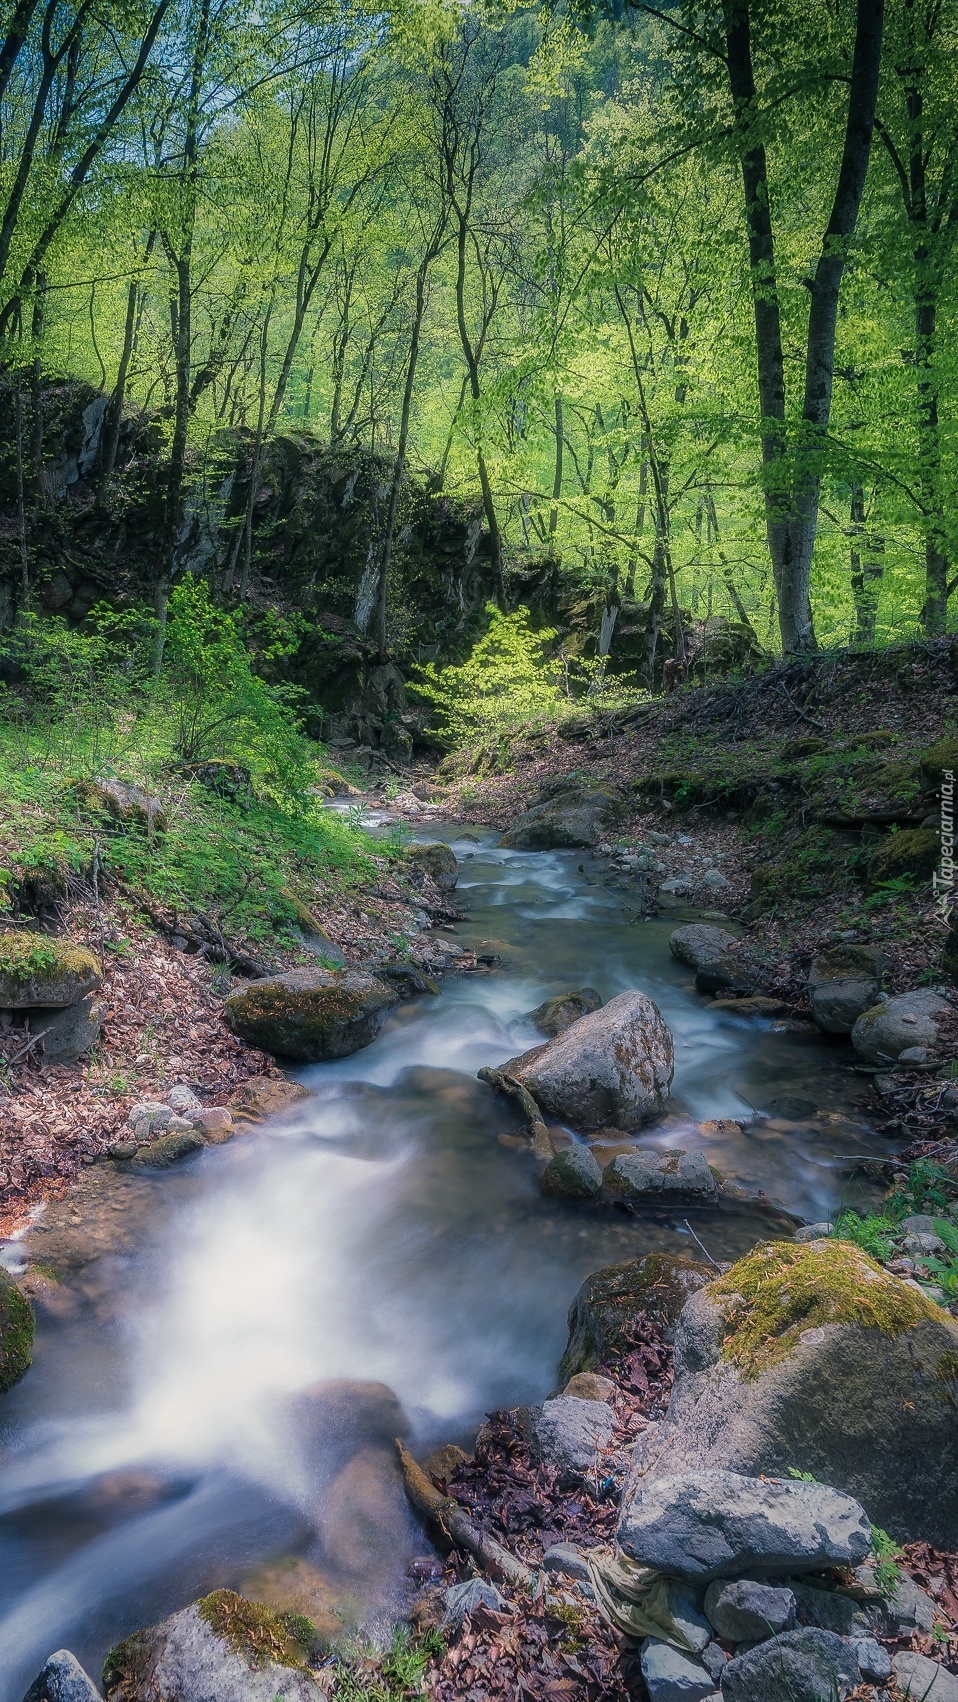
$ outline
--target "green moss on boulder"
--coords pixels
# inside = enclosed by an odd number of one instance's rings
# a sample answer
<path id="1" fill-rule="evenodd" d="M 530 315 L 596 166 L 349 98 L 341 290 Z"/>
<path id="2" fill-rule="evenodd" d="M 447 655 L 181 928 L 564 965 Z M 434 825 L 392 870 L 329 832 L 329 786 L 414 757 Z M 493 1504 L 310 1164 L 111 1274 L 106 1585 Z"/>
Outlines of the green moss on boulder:
<path id="1" fill-rule="evenodd" d="M 304 1062 L 320 1062 L 350 1055 L 373 1041 L 400 995 L 396 989 L 364 971 L 309 968 L 256 980 L 231 995 L 226 1002 L 227 1017 L 236 1033 L 249 1042 L 277 1056 Z"/>
<path id="2" fill-rule="evenodd" d="M 869 881 L 874 884 L 908 875 L 920 878 L 929 876 L 938 866 L 941 853 L 940 836 L 935 829 L 920 828 L 904 830 L 888 835 L 877 848 L 869 861 L 868 872 Z"/>
<path id="3" fill-rule="evenodd" d="M 23 1377 L 30 1366 L 34 1333 L 34 1316 L 30 1303 L 7 1272 L 0 1267 L 0 1393 L 5 1392 Z"/>
<path id="4" fill-rule="evenodd" d="M 99 987 L 102 981 L 101 965 L 92 953 L 73 942 L 56 939 L 24 929 L 0 932 L 0 1008 L 25 1009 L 36 1007 L 62 1008 L 74 1004 Z"/>
<path id="5" fill-rule="evenodd" d="M 721 1355 L 732 1361 L 746 1379 L 760 1376 L 766 1369 L 787 1358 L 808 1331 L 831 1324 L 853 1324 L 863 1329 L 874 1328 L 889 1336 L 901 1335 L 926 1319 L 942 1319 L 942 1309 L 915 1288 L 903 1283 L 850 1243 L 830 1240 L 800 1244 L 762 1243 L 709 1286 L 708 1299 L 717 1306 L 723 1320 Z"/>
<path id="6" fill-rule="evenodd" d="M 958 736 L 953 735 L 944 738 L 924 752 L 919 759 L 922 777 L 928 786 L 936 791 L 940 788 L 943 774 L 947 771 L 958 775 Z"/>
<path id="7" fill-rule="evenodd" d="M 279 1615 L 264 1604 L 250 1601 L 230 1589 L 218 1589 L 200 1600 L 196 1605 L 199 1615 L 216 1635 L 238 1654 L 254 1669 L 271 1664 L 297 1668 L 304 1665 L 304 1648 L 291 1633 L 288 1617 Z"/>

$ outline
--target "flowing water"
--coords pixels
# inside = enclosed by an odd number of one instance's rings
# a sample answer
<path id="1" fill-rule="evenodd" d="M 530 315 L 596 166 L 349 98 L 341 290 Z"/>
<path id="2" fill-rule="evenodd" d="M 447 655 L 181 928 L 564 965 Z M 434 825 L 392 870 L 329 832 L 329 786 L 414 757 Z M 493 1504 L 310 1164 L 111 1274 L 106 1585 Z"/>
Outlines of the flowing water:
<path id="1" fill-rule="evenodd" d="M 737 1256 L 773 1225 L 761 1203 L 673 1217 L 543 1201 L 529 1157 L 496 1138 L 515 1129 L 515 1111 L 475 1076 L 542 1039 L 524 1015 L 548 995 L 587 983 L 607 998 L 636 985 L 656 999 L 676 1038 L 676 1075 L 671 1116 L 641 1132 L 640 1145 L 698 1147 L 737 1184 L 815 1220 L 852 1196 L 855 1160 L 885 1150 L 851 1112 L 847 1051 L 708 1010 L 668 951 L 668 935 L 683 913 L 643 921 L 577 854 L 499 851 L 490 834 L 444 832 L 460 859 L 458 942 L 498 953 L 496 972 L 447 977 L 442 995 L 401 1006 L 372 1046 L 344 1061 L 297 1072 L 315 1095 L 294 1114 L 153 1179 L 115 1181 L 108 1165 L 92 1170 L 103 1256 L 75 1271 L 67 1315 L 41 1320 L 32 1373 L 3 1400 L 0 1434 L 0 1702 L 17 1702 L 49 1652 L 67 1645 L 94 1672 L 113 1641 L 278 1554 L 304 1554 L 369 1614 L 396 1606 L 407 1560 L 425 1548 L 386 1472 L 397 1415 L 380 1383 L 396 1392 L 417 1446 L 470 1437 L 485 1410 L 542 1398 L 554 1385 L 568 1306 L 582 1278 L 597 1267 L 659 1248 L 699 1256 L 694 1232 L 716 1260 Z"/>

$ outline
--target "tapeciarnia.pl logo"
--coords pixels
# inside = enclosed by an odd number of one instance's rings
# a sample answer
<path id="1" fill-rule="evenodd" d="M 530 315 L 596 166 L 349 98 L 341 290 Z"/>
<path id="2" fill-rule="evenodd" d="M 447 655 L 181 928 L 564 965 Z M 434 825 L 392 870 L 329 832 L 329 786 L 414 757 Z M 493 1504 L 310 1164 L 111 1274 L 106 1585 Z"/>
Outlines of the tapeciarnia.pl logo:
<path id="1" fill-rule="evenodd" d="M 954 775 L 952 770 L 943 770 L 940 797 L 940 834 L 941 850 L 939 866 L 933 877 L 936 910 L 943 923 L 950 923 L 954 905 Z"/>

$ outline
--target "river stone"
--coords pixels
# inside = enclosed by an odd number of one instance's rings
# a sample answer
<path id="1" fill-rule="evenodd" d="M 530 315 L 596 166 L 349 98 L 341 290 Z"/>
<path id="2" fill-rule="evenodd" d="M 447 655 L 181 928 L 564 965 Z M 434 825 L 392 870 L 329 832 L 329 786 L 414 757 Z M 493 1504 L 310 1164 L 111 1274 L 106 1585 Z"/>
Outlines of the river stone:
<path id="1" fill-rule="evenodd" d="M 447 844 L 439 842 L 424 844 L 416 844 L 409 846 L 406 853 L 407 861 L 423 871 L 440 891 L 449 892 L 455 889 L 458 879 L 459 865 L 455 854 Z"/>
<path id="2" fill-rule="evenodd" d="M 566 1380 L 576 1373 L 607 1365 L 632 1347 L 636 1323 L 646 1318 L 668 1341 L 672 1339 L 682 1310 L 689 1298 L 711 1280 L 715 1272 L 703 1263 L 664 1253 L 650 1253 L 641 1258 L 602 1268 L 589 1276 L 575 1295 L 568 1316 L 568 1340 L 559 1371 L 560 1380 Z"/>
<path id="3" fill-rule="evenodd" d="M 662 1474 L 713 1469 L 778 1476 L 794 1467 L 859 1499 L 876 1522 L 900 1540 L 924 1540 L 949 1551 L 958 1545 L 958 1323 L 916 1287 L 895 1277 L 848 1242 L 764 1243 L 689 1300 L 681 1315 L 675 1338 L 675 1379 L 665 1420 L 642 1433 L 633 1452 L 630 1494 Z"/>
<path id="4" fill-rule="evenodd" d="M 227 1108 L 222 1106 L 207 1106 L 188 1113 L 187 1120 L 195 1130 L 199 1132 L 205 1144 L 213 1145 L 222 1144 L 231 1139 L 234 1133 L 233 1116 Z"/>
<path id="5" fill-rule="evenodd" d="M 808 985 L 812 1017 L 820 1028 L 829 1033 L 850 1034 L 858 1018 L 875 1005 L 880 990 L 882 975 L 887 966 L 887 956 L 875 947 L 848 944 L 833 947 L 821 953 L 813 960 L 809 974 Z"/>
<path id="6" fill-rule="evenodd" d="M 565 1031 L 580 1017 L 599 1009 L 603 1001 L 595 989 L 587 987 L 558 995 L 545 1001 L 527 1015 L 527 1020 L 531 1021 L 541 1032 L 554 1037 Z"/>
<path id="7" fill-rule="evenodd" d="M 866 1680 L 883 1683 L 891 1676 L 891 1660 L 888 1650 L 872 1636 L 854 1638 L 851 1647 L 860 1673 Z"/>
<path id="8" fill-rule="evenodd" d="M 372 1043 L 399 997 L 397 990 L 362 970 L 328 970 L 317 968 L 295 970 L 251 982 L 226 999 L 226 1013 L 235 1032 L 246 1041 L 276 1055 L 304 1062 L 318 1062 L 345 1057 Z"/>
<path id="9" fill-rule="evenodd" d="M 616 1385 L 612 1379 L 590 1372 L 581 1372 L 572 1376 L 561 1391 L 562 1395 L 573 1396 L 580 1399 L 608 1402 L 612 1400 L 616 1393 Z"/>
<path id="10" fill-rule="evenodd" d="M 182 1115 L 202 1109 L 201 1102 L 195 1092 L 189 1087 L 183 1084 L 178 1084 L 171 1089 L 168 1095 L 168 1102 L 171 1110 Z"/>
<path id="11" fill-rule="evenodd" d="M 248 1079 L 231 1092 L 229 1103 L 234 1122 L 253 1123 L 288 1112 L 296 1104 L 311 1097 L 309 1090 L 301 1084 L 277 1075 L 260 1075 Z"/>
<path id="12" fill-rule="evenodd" d="M 606 1168 L 603 1174 L 604 1186 L 608 1192 L 632 1201 L 666 1204 L 678 1199 L 696 1204 L 712 1204 L 718 1199 L 719 1183 L 705 1156 L 698 1152 L 687 1153 L 679 1149 L 632 1152 L 617 1155 Z"/>
<path id="13" fill-rule="evenodd" d="M 715 1686 L 713 1678 L 701 1663 L 669 1643 L 650 1638 L 642 1645 L 641 1669 L 650 1702 L 704 1702 L 714 1694 Z"/>
<path id="14" fill-rule="evenodd" d="M 105 812 L 123 827 L 140 827 L 156 833 L 163 832 L 167 825 L 166 811 L 161 801 L 134 785 L 110 778 L 101 778 L 80 783 L 76 791 L 86 809 Z"/>
<path id="15" fill-rule="evenodd" d="M 107 1007 L 104 1001 L 98 1000 L 91 994 L 64 1008 L 51 1010 L 34 1009 L 28 1018 L 29 1032 L 43 1035 L 37 1049 L 44 1064 L 71 1064 L 89 1052 L 100 1036 Z"/>
<path id="16" fill-rule="evenodd" d="M 863 1508 L 850 1497 L 823 1485 L 783 1479 L 758 1479 L 727 1471 L 698 1471 L 641 1480 L 630 1475 L 620 1513 L 616 1539 L 627 1555 L 638 1563 L 693 1582 L 732 1577 L 745 1570 L 762 1573 L 802 1572 L 861 1562 L 871 1550 L 871 1527 Z"/>
<path id="17" fill-rule="evenodd" d="M 130 1161 L 131 1167 L 137 1170 L 161 1170 L 169 1167 L 203 1148 L 205 1143 L 200 1134 L 191 1128 L 176 1130 L 161 1135 L 149 1144 L 138 1148 L 134 1158 Z"/>
<path id="18" fill-rule="evenodd" d="M 329 1486 L 322 1485 L 317 1519 L 326 1560 L 339 1575 L 369 1585 L 370 1581 L 391 1573 L 397 1555 L 408 1552 L 414 1529 L 399 1473 L 393 1442 L 387 1447 L 363 1447 L 356 1452 Z"/>
<path id="19" fill-rule="evenodd" d="M 501 847 L 538 851 L 556 849 L 586 849 L 596 846 L 606 837 L 623 810 L 622 795 L 615 786 L 604 782 L 590 782 L 573 776 L 550 782 L 541 789 L 536 802 L 520 815 L 514 824 L 499 840 Z"/>
<path id="20" fill-rule="evenodd" d="M 796 1596 L 790 1588 L 778 1587 L 747 1579 L 728 1582 L 717 1581 L 709 1585 L 705 1597 L 705 1614 L 718 1635 L 734 1643 L 746 1641 L 762 1641 L 774 1635 L 794 1628 L 796 1624 Z"/>
<path id="21" fill-rule="evenodd" d="M 584 1554 L 571 1543 L 559 1543 L 548 1547 L 543 1554 L 542 1565 L 545 1572 L 573 1578 L 581 1582 L 589 1583 L 591 1579 L 589 1564 Z"/>
<path id="22" fill-rule="evenodd" d="M 673 1039 L 656 1005 L 644 994 L 636 990 L 621 994 L 598 1010 L 577 1020 L 560 1036 L 503 1064 L 502 1073 L 522 1083 L 545 1114 L 583 1131 L 613 1125 L 626 1130 L 661 1110 L 669 1093 L 673 1071 Z"/>
<path id="23" fill-rule="evenodd" d="M 934 1049 L 938 1041 L 938 1021 L 950 1014 L 953 1008 L 948 1002 L 928 989 L 921 989 L 894 997 L 869 1009 L 856 1020 L 851 1032 L 852 1046 L 867 1063 L 878 1065 L 896 1062 L 903 1051 L 918 1046 Z"/>
<path id="24" fill-rule="evenodd" d="M 604 1403 L 562 1395 L 548 1400 L 538 1407 L 528 1409 L 523 1421 L 533 1457 L 560 1471 L 560 1481 L 570 1485 L 582 1482 L 594 1474 L 599 1453 L 610 1445 L 615 1425 L 614 1414 Z"/>
<path id="25" fill-rule="evenodd" d="M 153 1627 L 133 1635 L 111 1651 L 104 1666 L 103 1680 L 106 1699 L 127 1702 L 328 1702 L 327 1693 L 304 1667 L 298 1653 L 288 1644 L 290 1665 L 271 1659 L 263 1660 L 255 1643 L 244 1642 L 242 1624 L 268 1612 L 227 1591 L 218 1591 Z M 219 1623 L 215 1604 L 228 1601 L 237 1630 L 229 1639 L 216 1633 L 207 1616 Z M 271 1629 L 282 1647 L 282 1630 L 273 1618 Z"/>
<path id="26" fill-rule="evenodd" d="M 0 1394 L 4 1393 L 23 1377 L 30 1367 L 34 1330 L 34 1314 L 29 1301 L 9 1274 L 0 1265 Z"/>
<path id="27" fill-rule="evenodd" d="M 603 1181 L 603 1174 L 597 1161 L 589 1149 L 580 1145 L 573 1145 L 559 1153 L 551 1159 L 543 1172 L 540 1183 L 541 1191 L 545 1197 L 571 1200 L 594 1199 L 601 1193 Z"/>
<path id="28" fill-rule="evenodd" d="M 71 1652 L 62 1649 L 50 1656 L 40 1673 L 23 1698 L 23 1702 L 101 1702 L 100 1692 Z"/>
<path id="29" fill-rule="evenodd" d="M 872 1619 L 860 1603 L 838 1591 L 819 1588 L 797 1581 L 792 1586 L 801 1623 L 832 1631 L 841 1636 L 869 1636 L 873 1629 Z"/>
<path id="30" fill-rule="evenodd" d="M 895 1681 L 900 1691 L 914 1702 L 958 1702 L 958 1680 L 937 1662 L 911 1651 L 902 1651 L 892 1657 L 891 1666 Z"/>
<path id="31" fill-rule="evenodd" d="M 75 1004 L 97 989 L 102 983 L 101 967 L 95 956 L 85 948 L 67 940 L 56 939 L 24 929 L 0 932 L 0 1009 L 20 1010 L 38 1007 L 64 1008 Z"/>
<path id="32" fill-rule="evenodd" d="M 737 943 L 737 937 L 724 929 L 704 923 L 694 923 L 681 926 L 673 931 L 669 939 L 669 949 L 672 956 L 696 971 L 709 964 L 723 958 Z"/>
<path id="33" fill-rule="evenodd" d="M 809 1628 L 791 1631 L 765 1642 L 729 1662 L 722 1674 L 722 1702 L 838 1702 L 859 1684 L 859 1671 L 853 1652 L 841 1637 L 827 1631 Z"/>

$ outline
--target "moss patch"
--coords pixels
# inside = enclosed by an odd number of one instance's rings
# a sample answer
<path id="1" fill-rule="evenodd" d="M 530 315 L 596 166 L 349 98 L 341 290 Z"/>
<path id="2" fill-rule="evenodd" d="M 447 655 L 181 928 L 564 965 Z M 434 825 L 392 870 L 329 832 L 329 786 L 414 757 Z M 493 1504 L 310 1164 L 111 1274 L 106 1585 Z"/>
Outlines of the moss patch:
<path id="1" fill-rule="evenodd" d="M 868 875 L 872 884 L 905 875 L 924 876 L 933 873 L 941 857 L 940 835 L 933 829 L 913 829 L 890 834 L 876 849 L 869 862 Z"/>
<path id="2" fill-rule="evenodd" d="M 958 736 L 951 736 L 943 739 L 923 753 L 920 758 L 920 766 L 923 778 L 934 788 L 939 789 L 944 771 L 958 772 Z"/>
<path id="3" fill-rule="evenodd" d="M 30 1303 L 6 1272 L 0 1268 L 0 1393 L 5 1392 L 24 1376 L 30 1366 L 34 1333 L 34 1316 Z"/>
<path id="4" fill-rule="evenodd" d="M 65 948 L 59 947 L 45 937 L 26 930 L 18 930 L 0 933 L 0 974 L 16 982 L 26 982 L 59 966 L 64 960 Z"/>
<path id="5" fill-rule="evenodd" d="M 941 1319 L 942 1310 L 925 1296 L 896 1279 L 854 1245 L 837 1241 L 817 1244 L 766 1243 L 760 1245 L 708 1288 L 709 1298 L 717 1304 L 724 1317 L 723 1355 L 737 1365 L 746 1379 L 752 1379 L 789 1356 L 805 1331 L 830 1324 L 854 1324 L 896 1337 L 926 1319 Z"/>
<path id="6" fill-rule="evenodd" d="M 249 1601 L 232 1590 L 220 1589 L 197 1602 L 198 1612 L 216 1636 L 225 1642 L 254 1669 L 273 1664 L 294 1668 L 304 1667 L 304 1647 L 296 1633 L 301 1632 L 308 1636 L 306 1629 L 309 1622 L 301 1615 L 279 1616 L 263 1604 Z"/>

